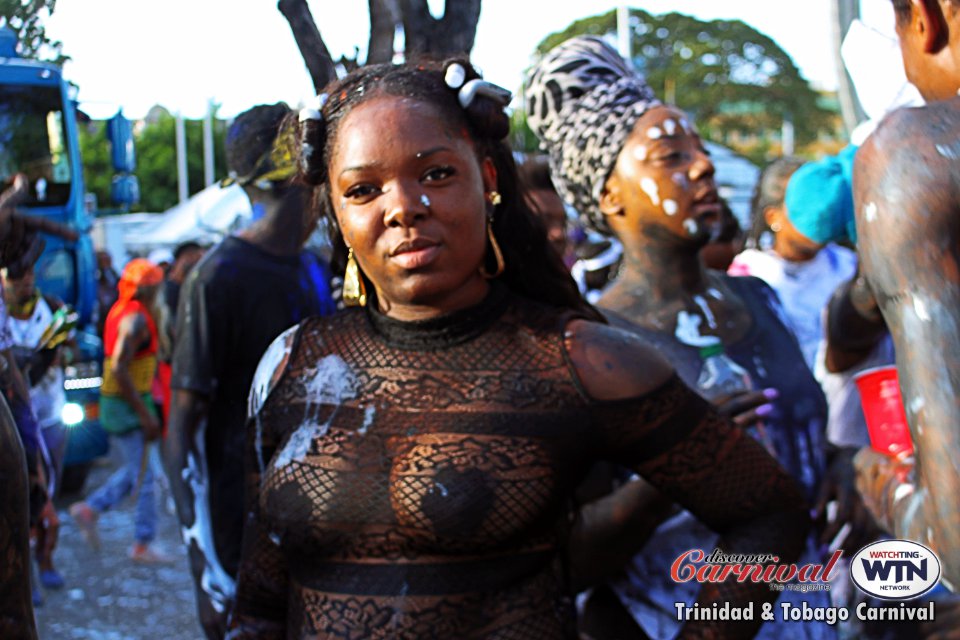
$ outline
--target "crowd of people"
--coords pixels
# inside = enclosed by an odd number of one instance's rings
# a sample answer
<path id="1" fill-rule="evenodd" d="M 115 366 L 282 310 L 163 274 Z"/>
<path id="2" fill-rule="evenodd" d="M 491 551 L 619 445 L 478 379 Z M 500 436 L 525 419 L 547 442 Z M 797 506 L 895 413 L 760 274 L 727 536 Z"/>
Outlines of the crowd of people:
<path id="1" fill-rule="evenodd" d="M 101 264 L 104 362 L 99 418 L 123 456 L 115 474 L 68 510 L 86 540 L 96 546 L 98 515 L 136 494 L 131 560 L 148 564 L 169 559 L 150 545 L 156 533 L 156 482 L 169 483 L 195 583 L 199 620 L 208 638 L 869 638 L 956 638 L 960 608 L 950 594 L 960 578 L 957 365 L 960 349 L 960 238 L 954 132 L 960 125 L 960 3 L 950 0 L 893 0 L 907 75 L 930 104 L 890 115 L 864 144 L 816 161 L 776 158 L 760 175 L 746 234 L 718 192 L 714 166 L 691 116 L 666 103 L 602 37 L 573 37 L 537 60 L 524 85 L 526 114 L 545 155 L 519 156 L 508 147 L 510 92 L 485 81 L 466 58 L 362 66 L 333 83 L 299 114 L 283 104 L 256 106 L 234 119 L 226 138 L 229 180 L 243 187 L 256 213 L 254 224 L 209 249 L 191 244 L 129 262 L 119 276 Z M 780 563 L 817 564 L 888 536 L 920 541 L 940 555 L 939 618 L 923 625 L 678 618 L 678 606 L 791 602 L 812 607 L 851 606 L 866 596 L 837 578 L 830 590 L 776 592 L 760 581 L 679 582 L 669 577 L 676 559 L 690 549 L 776 555 Z M 22 488 L 43 588 L 64 586 L 52 560 L 59 522 L 51 503 L 63 448 L 61 364 L 71 359 L 69 331 L 49 349 L 45 330 L 62 306 L 36 289 L 31 268 L 19 262 L 3 269 L 5 314 L 0 339 L 9 363 L 5 395 L 20 435 L 30 482 Z M 896 457 L 872 451 L 853 378 L 859 370 L 896 363 L 913 440 L 913 455 Z M 322 257 L 304 247 L 318 226 L 329 231 L 332 252 Z M 718 366 L 740 381 L 734 390 L 716 387 Z M 11 595 L 3 610 L 23 617 L 30 608 Z M 9 511 L 10 532 L 26 531 L 26 518 Z M 166 478 L 149 454 L 156 440 Z"/>

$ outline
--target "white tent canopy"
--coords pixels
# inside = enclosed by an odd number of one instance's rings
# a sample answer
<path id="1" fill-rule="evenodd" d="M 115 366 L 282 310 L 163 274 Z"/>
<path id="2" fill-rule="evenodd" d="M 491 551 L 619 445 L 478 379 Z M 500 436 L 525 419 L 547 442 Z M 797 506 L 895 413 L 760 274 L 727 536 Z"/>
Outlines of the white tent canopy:
<path id="1" fill-rule="evenodd" d="M 252 217 L 251 205 L 245 193 L 239 186 L 233 185 L 223 188 L 216 183 L 199 192 L 187 200 L 157 216 L 154 222 L 124 235 L 124 243 L 131 252 L 143 252 L 158 248 L 172 249 L 183 242 L 192 241 L 209 244 L 217 242 L 226 235 L 248 224 Z"/>

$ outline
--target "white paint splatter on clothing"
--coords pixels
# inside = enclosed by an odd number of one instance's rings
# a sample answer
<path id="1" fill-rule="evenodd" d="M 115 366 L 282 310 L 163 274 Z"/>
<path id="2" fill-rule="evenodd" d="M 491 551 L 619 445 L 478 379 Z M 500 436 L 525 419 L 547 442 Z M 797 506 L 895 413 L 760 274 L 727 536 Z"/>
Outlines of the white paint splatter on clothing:
<path id="1" fill-rule="evenodd" d="M 698 295 L 694 295 L 694 301 L 700 308 L 704 315 L 709 327 L 715 329 L 717 328 L 716 320 L 706 300 L 702 297 Z"/>

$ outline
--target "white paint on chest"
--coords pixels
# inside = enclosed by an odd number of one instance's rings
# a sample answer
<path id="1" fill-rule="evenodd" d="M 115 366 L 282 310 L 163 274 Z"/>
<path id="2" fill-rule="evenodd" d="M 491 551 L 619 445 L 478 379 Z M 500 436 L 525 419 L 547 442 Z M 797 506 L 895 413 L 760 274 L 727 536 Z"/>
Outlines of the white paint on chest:
<path id="1" fill-rule="evenodd" d="M 358 382 L 354 373 L 342 359 L 334 354 L 321 359 L 310 372 L 305 384 L 306 404 L 304 420 L 302 424 L 288 439 L 282 450 L 275 456 L 274 467 L 280 469 L 296 461 L 302 461 L 307 454 L 313 441 L 325 435 L 338 408 L 344 401 L 357 397 Z M 323 424 L 318 421 L 320 408 L 325 405 L 334 406 L 334 412 Z"/>

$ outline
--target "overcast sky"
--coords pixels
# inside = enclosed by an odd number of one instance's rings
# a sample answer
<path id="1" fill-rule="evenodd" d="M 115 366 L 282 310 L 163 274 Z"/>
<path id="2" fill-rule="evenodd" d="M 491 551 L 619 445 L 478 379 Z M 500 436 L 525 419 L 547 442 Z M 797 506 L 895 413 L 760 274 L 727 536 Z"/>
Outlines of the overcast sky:
<path id="1" fill-rule="evenodd" d="M 110 116 L 121 106 L 128 117 L 140 117 L 155 103 L 190 117 L 201 116 L 209 99 L 221 104 L 222 116 L 231 116 L 255 104 L 284 100 L 294 106 L 312 94 L 312 86 L 289 28 L 272 0 L 58 0 L 55 13 L 47 22 L 50 37 L 64 41 L 63 51 L 73 59 L 65 67 L 66 76 L 80 86 L 79 98 L 85 111 L 97 118 Z M 627 4 L 655 13 L 678 11 L 704 19 L 739 18 L 773 38 L 794 59 L 804 76 L 820 88 L 835 88 L 837 83 L 831 55 L 830 0 L 638 0 Z M 564 28 L 576 19 L 609 11 L 620 3 L 607 0 L 483 0 L 473 59 L 488 79 L 516 90 L 536 44 L 550 33 Z M 310 6 L 322 34 L 334 58 L 366 45 L 368 34 L 367 0 L 310 0 Z M 889 27 L 890 0 L 862 0 L 862 11 L 866 20 Z"/>

